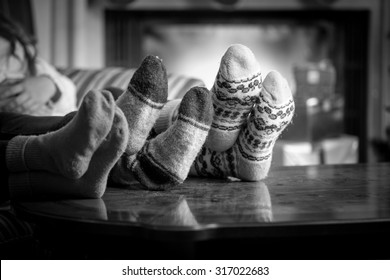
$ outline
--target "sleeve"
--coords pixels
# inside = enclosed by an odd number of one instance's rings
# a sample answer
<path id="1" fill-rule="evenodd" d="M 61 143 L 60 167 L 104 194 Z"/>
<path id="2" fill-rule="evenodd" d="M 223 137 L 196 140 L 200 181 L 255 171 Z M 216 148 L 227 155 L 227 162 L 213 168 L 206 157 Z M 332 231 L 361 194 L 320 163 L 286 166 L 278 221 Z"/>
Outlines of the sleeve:
<path id="1" fill-rule="evenodd" d="M 36 58 L 36 63 L 37 75 L 44 75 L 50 78 L 54 83 L 57 89 L 56 93 L 54 95 L 51 99 L 48 105 L 53 109 L 53 115 L 64 115 L 68 113 L 77 109 L 76 104 L 76 87 L 74 83 L 67 77 L 58 72 L 54 67 L 41 58 Z"/>

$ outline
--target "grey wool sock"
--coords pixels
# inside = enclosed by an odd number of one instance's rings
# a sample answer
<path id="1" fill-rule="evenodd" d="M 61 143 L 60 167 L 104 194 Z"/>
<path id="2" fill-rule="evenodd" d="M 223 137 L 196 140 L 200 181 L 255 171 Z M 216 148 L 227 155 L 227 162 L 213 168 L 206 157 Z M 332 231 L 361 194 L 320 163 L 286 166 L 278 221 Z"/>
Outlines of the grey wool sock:
<path id="1" fill-rule="evenodd" d="M 135 72 L 129 83 L 128 87 L 116 102 L 117 106 L 122 109 L 126 117 L 130 133 L 128 144 L 126 150 L 126 155 L 132 155 L 137 153 L 142 147 L 162 109 L 167 100 L 168 90 L 167 74 L 165 67 L 160 59 L 154 56 L 147 56 L 143 61 L 140 66 Z"/>
<path id="2" fill-rule="evenodd" d="M 174 123 L 177 118 L 178 114 L 179 106 L 180 108 L 181 99 L 176 99 L 172 100 L 168 100 L 164 107 L 162 108 L 159 116 L 156 121 L 155 125 L 153 128 L 156 133 L 159 134 L 165 131 L 170 126 Z"/>
<path id="3" fill-rule="evenodd" d="M 21 172 L 35 170 L 40 170 L 63 176 L 67 178 L 74 179 L 80 178 L 87 171 L 91 158 L 104 139 L 110 131 L 115 111 L 115 101 L 109 92 L 105 91 L 90 91 L 86 95 L 76 115 L 67 125 L 56 131 L 37 136 L 18 136 L 11 139 L 7 147 L 6 156 L 8 171 L 15 172 Z"/>
<path id="4" fill-rule="evenodd" d="M 96 151 L 93 154 L 90 161 L 88 170 L 79 178 L 66 178 L 58 174 L 42 171 L 30 171 L 15 173 L 11 173 L 9 177 L 10 195 L 12 199 L 20 198 L 48 196 L 63 197 L 88 198 L 100 198 L 104 193 L 106 188 L 108 176 L 111 169 L 123 153 L 126 147 L 128 139 L 128 130 L 126 118 L 121 110 L 113 104 L 114 112 L 114 118 L 110 125 L 110 131 Z"/>
<path id="5" fill-rule="evenodd" d="M 293 98 L 289 87 L 286 80 L 276 71 L 271 71 L 264 80 L 262 89 L 247 121 L 244 125 L 233 147 L 223 152 L 218 152 L 204 146 L 194 162 L 190 174 L 195 176 L 216 177 L 222 178 L 231 177 L 235 177 L 247 181 L 258 181 L 264 179 L 268 174 L 271 163 L 274 144 L 279 136 L 291 121 L 295 111 Z"/>
<path id="6" fill-rule="evenodd" d="M 163 190 L 181 184 L 187 177 L 191 165 L 200 149 L 204 143 L 208 133 L 212 121 L 213 111 L 211 97 L 210 93 L 206 88 L 194 87 L 187 92 L 180 105 L 177 118 L 173 125 L 150 141 L 148 141 L 137 155 L 135 160 L 128 162 L 128 166 L 137 180 L 146 188 L 152 190 Z"/>
<path id="7" fill-rule="evenodd" d="M 126 150 L 122 157 L 118 161 L 111 173 L 111 179 L 114 183 L 123 184 L 130 184 L 134 179 L 128 167 L 135 158 L 137 153 L 143 146 L 152 129 L 154 124 L 166 102 L 168 93 L 168 88 L 167 75 L 165 67 L 160 59 L 154 56 L 147 56 L 143 61 L 141 65 L 134 74 L 130 82 L 126 91 L 120 96 L 116 102 L 125 114 L 127 120 L 129 132 L 129 138 Z"/>

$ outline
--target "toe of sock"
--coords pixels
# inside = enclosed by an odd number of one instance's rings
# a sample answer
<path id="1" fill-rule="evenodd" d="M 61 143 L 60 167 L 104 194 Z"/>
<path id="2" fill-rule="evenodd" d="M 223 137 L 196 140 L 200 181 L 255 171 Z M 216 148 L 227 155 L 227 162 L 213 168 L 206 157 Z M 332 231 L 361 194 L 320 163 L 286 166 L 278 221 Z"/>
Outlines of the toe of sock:
<path id="1" fill-rule="evenodd" d="M 275 105 L 282 104 L 292 99 L 292 94 L 287 82 L 279 72 L 275 71 L 271 71 L 266 77 L 263 82 L 263 97 L 266 98 Z"/>
<path id="2" fill-rule="evenodd" d="M 134 87 L 134 89 L 143 94 L 151 100 L 155 102 L 162 103 L 166 102 L 168 92 L 168 88 L 167 75 L 165 67 L 162 62 L 157 56 L 148 55 L 142 62 L 139 68 L 135 72 L 129 84 Z"/>
<path id="3" fill-rule="evenodd" d="M 220 66 L 220 72 L 223 77 L 228 80 L 233 80 L 235 81 L 244 79 L 249 78 L 260 72 L 260 67 L 258 62 L 255 56 L 251 50 L 247 47 L 243 45 L 239 44 L 234 44 L 229 47 L 222 58 Z"/>
<path id="4" fill-rule="evenodd" d="M 186 94 L 181 102 L 179 110 L 179 114 L 183 115 L 189 118 L 205 125 L 210 126 L 213 118 L 213 108 L 212 103 L 211 94 L 206 88 L 202 87 L 192 87 Z"/>

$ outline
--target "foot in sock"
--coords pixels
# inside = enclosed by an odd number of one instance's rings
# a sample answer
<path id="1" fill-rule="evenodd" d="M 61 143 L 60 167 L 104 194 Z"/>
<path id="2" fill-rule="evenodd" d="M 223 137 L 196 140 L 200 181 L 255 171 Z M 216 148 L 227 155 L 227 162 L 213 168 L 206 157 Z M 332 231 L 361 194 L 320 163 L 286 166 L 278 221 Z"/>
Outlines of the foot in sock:
<path id="1" fill-rule="evenodd" d="M 118 99 L 116 102 L 117 106 L 122 109 L 126 117 L 130 133 L 126 151 L 114 167 L 111 173 L 111 178 L 114 183 L 127 185 L 132 183 L 135 179 L 129 170 L 129 166 L 134 159 L 136 154 L 143 146 L 152 129 L 154 124 L 166 102 L 168 93 L 168 88 L 167 75 L 165 67 L 160 59 L 154 56 L 147 56 L 143 61 L 141 65 L 134 74 L 127 88 Z"/>
<path id="2" fill-rule="evenodd" d="M 146 188 L 152 190 L 163 190 L 182 183 L 186 179 L 192 163 L 205 141 L 209 131 L 212 120 L 212 102 L 210 93 L 207 89 L 199 87 L 194 87 L 187 92 L 180 105 L 177 118 L 173 125 L 165 131 L 146 143 L 134 160 L 128 160 L 128 169 L 130 169 L 136 179 Z"/>
<path id="3" fill-rule="evenodd" d="M 273 147 L 278 137 L 291 121 L 294 113 L 294 103 L 291 92 L 285 79 L 277 72 L 273 71 L 268 74 L 264 80 L 263 86 L 257 102 L 253 108 L 247 123 L 245 123 L 236 141 L 232 147 L 224 152 L 218 152 L 210 148 L 205 145 L 195 160 L 190 173 L 191 175 L 223 178 L 230 177 L 234 177 L 249 181 L 257 181 L 265 178 L 268 174 L 271 163 Z"/>
<path id="4" fill-rule="evenodd" d="M 154 56 L 147 56 L 134 74 L 127 88 L 124 92 L 118 99 L 116 103 L 122 110 L 126 116 L 130 133 L 128 144 L 126 150 L 126 155 L 131 155 L 135 154 L 141 149 L 155 122 L 159 114 L 167 99 L 168 89 L 167 75 L 165 67 L 160 59 Z"/>
<path id="5" fill-rule="evenodd" d="M 225 151 L 233 146 L 240 132 L 261 89 L 262 78 L 259 65 L 253 53 L 247 47 L 237 44 L 228 48 L 221 60 L 219 70 L 213 86 L 211 90 L 213 98 L 214 118 L 206 144 L 206 146 L 215 151 Z"/>
<path id="6" fill-rule="evenodd" d="M 110 130 L 101 144 L 91 158 L 88 169 L 79 179 L 69 179 L 57 174 L 40 171 L 11 173 L 9 177 L 10 192 L 11 198 L 50 196 L 88 198 L 100 198 L 104 193 L 106 188 L 108 175 L 111 170 L 125 150 L 128 140 L 129 133 L 126 119 L 122 111 L 113 104 L 114 112 L 113 120 L 110 124 Z"/>
<path id="7" fill-rule="evenodd" d="M 237 44 L 229 47 L 221 60 L 219 69 L 213 86 L 211 89 L 214 111 L 214 115 L 212 125 L 205 145 L 215 151 L 225 151 L 233 146 L 243 126 L 246 122 L 249 114 L 260 92 L 262 83 L 262 77 L 259 64 L 251 50 L 242 45 Z M 180 105 L 181 99 L 170 100 L 163 108 L 154 128 L 157 133 L 163 132 L 171 125 L 177 117 L 177 110 Z"/>
<path id="8" fill-rule="evenodd" d="M 110 131 L 115 111 L 115 101 L 109 92 L 105 91 L 100 92 L 96 91 L 89 91 L 85 97 L 76 115 L 68 124 L 57 131 L 37 136 L 17 136 L 10 141 L 7 147 L 7 165 L 10 172 L 20 172 L 32 170 L 41 170 L 61 175 L 67 178 L 74 179 L 80 178 L 87 171 L 91 158 L 104 139 Z"/>

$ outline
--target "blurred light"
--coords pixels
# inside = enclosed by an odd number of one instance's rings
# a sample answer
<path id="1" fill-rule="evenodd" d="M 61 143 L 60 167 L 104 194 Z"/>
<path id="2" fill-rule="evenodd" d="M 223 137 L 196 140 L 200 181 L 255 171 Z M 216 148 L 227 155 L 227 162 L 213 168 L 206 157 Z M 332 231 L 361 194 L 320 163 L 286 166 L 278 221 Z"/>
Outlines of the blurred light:
<path id="1" fill-rule="evenodd" d="M 318 105 L 319 103 L 319 102 L 318 98 L 313 97 L 306 100 L 306 105 L 309 107 L 313 107 Z"/>

